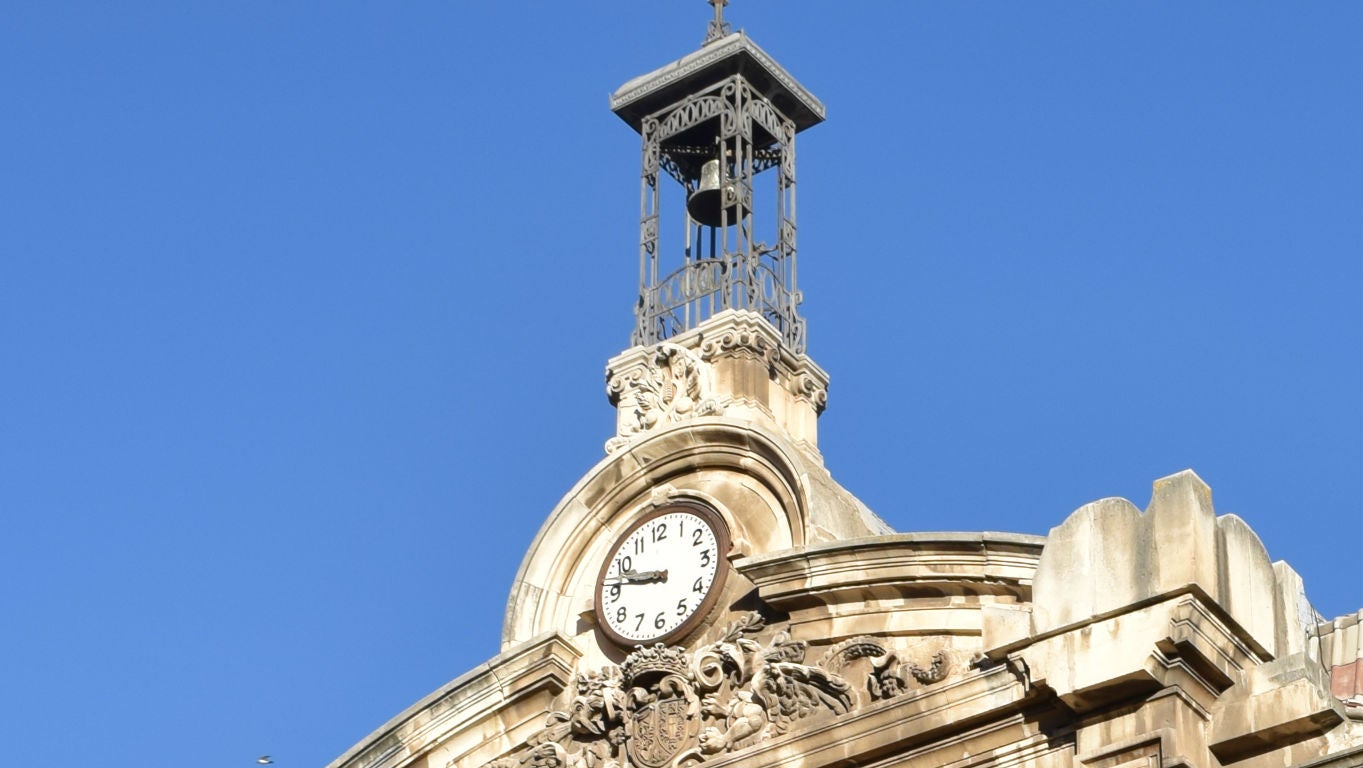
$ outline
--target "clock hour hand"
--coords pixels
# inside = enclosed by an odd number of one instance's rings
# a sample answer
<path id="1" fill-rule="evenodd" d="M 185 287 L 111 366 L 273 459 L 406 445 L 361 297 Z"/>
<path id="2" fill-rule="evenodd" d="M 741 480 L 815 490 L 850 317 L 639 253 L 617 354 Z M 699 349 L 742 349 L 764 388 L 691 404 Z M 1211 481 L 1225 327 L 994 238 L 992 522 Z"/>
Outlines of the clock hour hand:
<path id="1" fill-rule="evenodd" d="M 667 581 L 668 570 L 663 570 L 645 571 L 623 570 L 619 576 L 619 581 L 613 583 L 625 584 L 626 583 L 641 583 L 653 581 Z"/>

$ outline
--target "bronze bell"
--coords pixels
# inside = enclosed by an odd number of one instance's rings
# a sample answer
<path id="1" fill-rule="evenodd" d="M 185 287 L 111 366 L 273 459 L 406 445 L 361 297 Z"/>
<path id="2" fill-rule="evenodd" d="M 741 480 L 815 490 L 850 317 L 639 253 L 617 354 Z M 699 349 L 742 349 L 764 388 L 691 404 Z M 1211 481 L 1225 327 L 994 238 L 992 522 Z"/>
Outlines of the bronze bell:
<path id="1" fill-rule="evenodd" d="M 691 218 L 699 223 L 712 227 L 720 226 L 723 212 L 727 212 L 729 225 L 737 223 L 740 218 L 749 212 L 739 204 L 737 188 L 732 180 L 722 179 L 721 162 L 716 158 L 703 163 L 698 189 L 688 197 L 687 208 Z"/>

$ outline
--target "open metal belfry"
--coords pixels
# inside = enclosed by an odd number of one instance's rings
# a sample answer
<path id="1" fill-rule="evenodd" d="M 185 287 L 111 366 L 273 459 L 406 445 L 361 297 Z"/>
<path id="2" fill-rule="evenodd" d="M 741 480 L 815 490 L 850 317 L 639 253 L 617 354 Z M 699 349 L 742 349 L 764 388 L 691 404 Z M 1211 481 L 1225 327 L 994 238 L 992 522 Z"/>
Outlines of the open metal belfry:
<path id="1" fill-rule="evenodd" d="M 825 119 L 823 105 L 741 32 L 717 35 L 715 30 L 726 30 L 719 5 L 703 48 L 675 63 L 626 83 L 611 98 L 611 109 L 640 133 L 642 140 L 639 297 L 632 345 L 653 344 L 689 329 L 717 313 L 729 309 L 751 310 L 765 318 L 795 353 L 806 350 L 806 324 L 797 311 L 802 298 L 796 284 L 795 134 Z M 679 186 L 686 204 L 671 206 L 660 181 L 660 169 Z M 775 196 L 770 209 L 758 200 L 764 193 Z"/>

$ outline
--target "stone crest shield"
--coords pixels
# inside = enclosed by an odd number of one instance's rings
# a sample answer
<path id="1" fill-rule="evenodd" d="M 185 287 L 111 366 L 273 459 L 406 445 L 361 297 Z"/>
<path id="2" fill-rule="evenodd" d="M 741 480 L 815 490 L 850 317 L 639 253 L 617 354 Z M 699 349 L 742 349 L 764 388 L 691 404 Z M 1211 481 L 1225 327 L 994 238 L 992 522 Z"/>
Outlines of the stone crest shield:
<path id="1" fill-rule="evenodd" d="M 644 768 L 665 768 L 684 748 L 688 740 L 692 705 L 683 695 L 659 700 L 636 707 L 631 713 L 632 737 L 626 742 L 631 762 Z"/>

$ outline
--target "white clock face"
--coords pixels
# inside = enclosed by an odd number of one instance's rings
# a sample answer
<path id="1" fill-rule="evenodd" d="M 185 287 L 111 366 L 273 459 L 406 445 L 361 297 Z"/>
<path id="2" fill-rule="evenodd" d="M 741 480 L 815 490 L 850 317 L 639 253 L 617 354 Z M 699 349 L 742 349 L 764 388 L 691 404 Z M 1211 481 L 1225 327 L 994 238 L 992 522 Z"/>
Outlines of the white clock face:
<path id="1" fill-rule="evenodd" d="M 716 514 L 690 506 L 674 505 L 663 509 L 641 522 L 621 540 L 603 568 L 597 590 L 597 610 L 602 622 L 614 639 L 629 644 L 655 641 L 675 632 L 702 608 L 714 591 L 728 539 Z"/>

